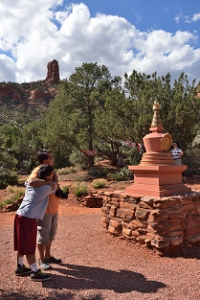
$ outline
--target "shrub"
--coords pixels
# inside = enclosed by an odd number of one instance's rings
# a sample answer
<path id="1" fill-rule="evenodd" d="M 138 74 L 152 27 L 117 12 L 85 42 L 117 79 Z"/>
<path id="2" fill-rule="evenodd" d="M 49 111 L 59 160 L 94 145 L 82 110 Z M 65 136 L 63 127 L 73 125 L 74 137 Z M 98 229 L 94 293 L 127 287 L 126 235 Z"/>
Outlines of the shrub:
<path id="1" fill-rule="evenodd" d="M 24 160 L 18 163 L 18 169 L 19 169 L 18 173 L 23 174 L 29 174 L 30 172 L 30 168 L 32 163 L 31 159 L 27 160 Z"/>
<path id="2" fill-rule="evenodd" d="M 0 203 L 0 207 L 2 207 L 8 204 L 11 204 L 18 200 L 19 198 L 23 196 L 25 192 L 25 188 L 22 188 L 14 186 L 8 186 L 6 189 L 7 195 L 2 199 L 4 200 Z"/>
<path id="3" fill-rule="evenodd" d="M 105 187 L 107 183 L 107 180 L 103 178 L 98 178 L 100 179 L 94 179 L 92 182 L 92 187 L 96 189 Z"/>
<path id="4" fill-rule="evenodd" d="M 16 172 L 8 170 L 9 169 L 2 169 L 4 170 L 0 170 L 0 188 L 5 188 L 10 185 L 17 185 L 18 183 L 18 177 Z"/>
<path id="5" fill-rule="evenodd" d="M 200 174 L 200 163 L 199 159 L 200 153 L 200 148 L 196 147 L 195 148 L 188 150 L 182 158 L 182 163 L 183 165 L 187 165 L 187 171 L 186 169 L 183 173 L 183 176 L 189 176 L 195 174 Z"/>
<path id="6" fill-rule="evenodd" d="M 117 173 L 112 174 L 108 174 L 108 177 L 115 181 L 124 181 L 133 179 L 134 176 L 132 171 L 128 170 L 128 168 L 126 165 L 122 170 L 115 172 Z"/>
<path id="7" fill-rule="evenodd" d="M 142 152 L 140 152 L 138 151 L 138 147 L 136 146 L 130 146 L 132 147 L 126 146 L 122 146 L 121 148 L 121 152 L 124 157 L 126 157 L 126 161 L 125 159 L 126 165 L 138 165 L 142 157 Z"/>
<path id="8" fill-rule="evenodd" d="M 67 193 L 68 195 L 69 191 L 69 187 L 67 186 L 63 186 L 65 187 L 62 187 L 63 192 Z"/>
<path id="9" fill-rule="evenodd" d="M 77 172 L 74 167 L 65 167 L 67 168 L 62 168 L 57 170 L 57 174 L 60 175 L 64 175 L 72 173 L 76 173 Z"/>
<path id="10" fill-rule="evenodd" d="M 88 172 L 89 175 L 100 178 L 106 178 L 108 173 L 107 169 L 95 167 L 91 168 L 90 168 Z"/>
<path id="11" fill-rule="evenodd" d="M 79 197 L 84 196 L 86 196 L 88 193 L 88 187 L 83 183 L 81 184 L 77 184 L 74 188 L 74 192 L 75 196 Z"/>
<path id="12" fill-rule="evenodd" d="M 80 165 L 83 170 L 86 170 L 88 165 L 88 158 L 82 153 L 78 151 L 75 151 L 71 153 L 69 159 L 71 164 L 76 165 Z"/>

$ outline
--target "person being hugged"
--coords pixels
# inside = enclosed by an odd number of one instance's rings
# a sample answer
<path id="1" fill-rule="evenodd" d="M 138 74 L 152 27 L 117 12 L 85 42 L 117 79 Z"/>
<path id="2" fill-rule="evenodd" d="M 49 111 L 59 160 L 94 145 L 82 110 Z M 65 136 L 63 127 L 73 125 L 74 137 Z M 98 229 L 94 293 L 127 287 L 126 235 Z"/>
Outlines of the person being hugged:
<path id="1" fill-rule="evenodd" d="M 58 213 L 59 203 L 60 199 L 54 194 L 49 195 L 49 201 L 43 220 L 37 220 L 37 245 L 40 259 L 39 260 L 39 264 L 42 270 L 46 270 L 51 269 L 51 263 L 59 264 L 63 261 L 59 258 L 54 257 L 51 253 L 52 246 L 52 242 L 54 241 L 56 235 L 58 223 Z M 37 157 L 39 164 L 45 164 L 54 165 L 54 158 L 50 149 L 42 149 L 37 152 Z M 29 184 L 34 187 L 38 187 L 44 185 L 45 181 L 40 179 L 38 173 L 39 165 L 32 172 L 28 180 Z M 58 188 L 58 176 L 54 170 L 53 177 L 53 181 L 56 182 L 56 188 Z"/>
<path id="2" fill-rule="evenodd" d="M 37 223 L 36 219 L 42 220 L 46 211 L 48 204 L 50 194 L 55 193 L 56 183 L 52 182 L 53 176 L 53 172 L 54 168 L 50 165 L 41 165 L 38 170 L 38 174 L 39 178 L 45 181 L 45 185 L 35 188 L 31 186 L 26 181 L 26 188 L 25 195 L 20 206 L 17 211 L 15 216 L 14 223 L 14 250 L 17 251 L 17 268 L 15 271 L 15 276 L 23 276 L 31 273 L 30 278 L 35 281 L 45 281 L 51 279 L 51 275 L 43 273 L 37 266 L 36 261 L 35 255 L 36 247 L 37 227 Z M 25 254 L 30 268 L 26 267 L 24 264 L 24 256 Z"/>

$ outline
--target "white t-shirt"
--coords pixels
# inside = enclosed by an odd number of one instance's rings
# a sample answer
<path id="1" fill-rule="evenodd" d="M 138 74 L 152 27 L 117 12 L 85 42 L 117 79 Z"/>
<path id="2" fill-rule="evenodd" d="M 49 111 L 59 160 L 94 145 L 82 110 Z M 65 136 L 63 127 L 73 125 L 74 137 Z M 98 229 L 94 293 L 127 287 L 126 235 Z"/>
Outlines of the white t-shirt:
<path id="1" fill-rule="evenodd" d="M 171 150 L 172 155 L 174 160 L 182 158 L 181 157 L 182 150 L 178 148 L 175 149 L 175 148 Z"/>
<path id="2" fill-rule="evenodd" d="M 16 213 L 25 217 L 32 219 L 38 219 L 42 220 L 46 211 L 46 210 L 48 203 L 49 197 L 48 197 L 51 193 L 55 193 L 55 189 L 53 190 L 52 191 L 52 187 L 48 184 L 38 187 L 33 187 L 27 184 L 26 186 L 26 190 L 25 195 L 21 204 L 19 208 Z"/>

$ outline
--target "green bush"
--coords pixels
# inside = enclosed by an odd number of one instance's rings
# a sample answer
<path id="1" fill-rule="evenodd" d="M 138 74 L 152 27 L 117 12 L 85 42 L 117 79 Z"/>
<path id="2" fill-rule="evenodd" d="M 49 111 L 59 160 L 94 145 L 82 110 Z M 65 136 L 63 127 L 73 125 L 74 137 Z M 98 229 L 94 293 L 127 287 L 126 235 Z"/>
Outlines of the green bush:
<path id="1" fill-rule="evenodd" d="M 186 152 L 183 156 L 182 159 L 182 163 L 183 165 L 187 165 L 187 171 L 186 169 L 183 173 L 183 176 L 192 176 L 194 174 L 200 174 L 200 159 L 199 161 L 200 153 L 200 148 L 196 147 L 196 148 L 191 149 Z"/>
<path id="2" fill-rule="evenodd" d="M 132 180 L 134 177 L 134 175 L 132 171 L 128 170 L 128 168 L 126 165 L 124 168 L 119 171 L 115 172 L 117 173 L 110 174 L 112 173 L 108 174 L 108 177 L 112 179 L 114 181 L 121 181 Z"/>
<path id="3" fill-rule="evenodd" d="M 65 187 L 62 187 L 63 192 L 67 193 L 68 195 L 69 191 L 69 187 L 67 186 L 63 186 Z"/>
<path id="4" fill-rule="evenodd" d="M 18 183 L 18 177 L 16 172 L 8 170 L 9 169 L 2 169 L 4 170 L 0 170 L 0 188 L 5 188 L 10 185 L 17 185 Z"/>
<path id="5" fill-rule="evenodd" d="M 126 161 L 126 165 L 138 165 L 142 157 L 142 153 L 138 151 L 138 147 L 136 146 L 128 147 L 130 146 L 123 146 L 120 148 L 122 155 L 126 158 L 125 163 Z"/>
<path id="6" fill-rule="evenodd" d="M 31 159 L 27 160 L 24 160 L 19 162 L 18 165 L 19 172 L 17 173 L 24 174 L 29 174 L 30 172 L 30 168 L 32 163 Z"/>
<path id="7" fill-rule="evenodd" d="M 100 179 L 94 179 L 92 182 L 92 187 L 96 189 L 105 187 L 107 184 L 107 180 L 103 178 L 98 178 Z"/>
<path id="8" fill-rule="evenodd" d="M 94 168 L 90 168 L 88 172 L 89 175 L 94 177 L 103 178 L 101 177 L 105 178 L 107 177 L 108 171 L 108 170 L 103 168 L 93 167 Z"/>
<path id="9" fill-rule="evenodd" d="M 25 188 L 22 188 L 14 186 L 8 186 L 6 189 L 7 195 L 2 199 L 4 200 L 0 203 L 0 207 L 2 207 L 8 204 L 12 204 L 13 203 L 23 196 L 25 192 Z"/>
<path id="10" fill-rule="evenodd" d="M 67 168 L 62 168 L 57 170 L 57 174 L 60 175 L 66 175 L 72 173 L 76 173 L 77 172 L 74 167 L 65 167 Z"/>
<path id="11" fill-rule="evenodd" d="M 78 151 L 75 151 L 71 153 L 69 159 L 71 164 L 75 165 L 79 165 L 84 170 L 86 170 L 88 166 L 88 158 L 83 153 Z"/>
<path id="12" fill-rule="evenodd" d="M 79 197 L 84 196 L 86 196 L 88 193 L 88 187 L 83 183 L 81 184 L 77 184 L 74 188 L 74 192 L 75 196 Z"/>

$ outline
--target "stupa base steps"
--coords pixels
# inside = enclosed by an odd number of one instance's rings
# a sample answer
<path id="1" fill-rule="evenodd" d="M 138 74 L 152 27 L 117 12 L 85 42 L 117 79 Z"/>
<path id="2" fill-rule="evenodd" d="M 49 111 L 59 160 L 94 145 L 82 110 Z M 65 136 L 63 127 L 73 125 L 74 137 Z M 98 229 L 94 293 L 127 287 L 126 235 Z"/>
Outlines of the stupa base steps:
<path id="1" fill-rule="evenodd" d="M 181 183 L 176 185 L 172 184 L 156 185 L 144 184 L 140 183 L 142 184 L 133 184 L 125 189 L 125 192 L 131 195 L 137 196 L 141 196 L 145 195 L 161 197 L 163 196 L 178 195 L 186 195 L 190 193 L 191 193 L 191 189 Z"/>
<path id="2" fill-rule="evenodd" d="M 129 166 L 129 170 L 133 171 L 134 175 L 134 183 L 130 186 L 125 189 L 126 192 L 132 195 L 149 196 L 159 196 L 181 195 L 190 193 L 191 189 L 185 186 L 182 182 L 182 172 L 188 168 L 184 165 L 179 166 Z"/>

